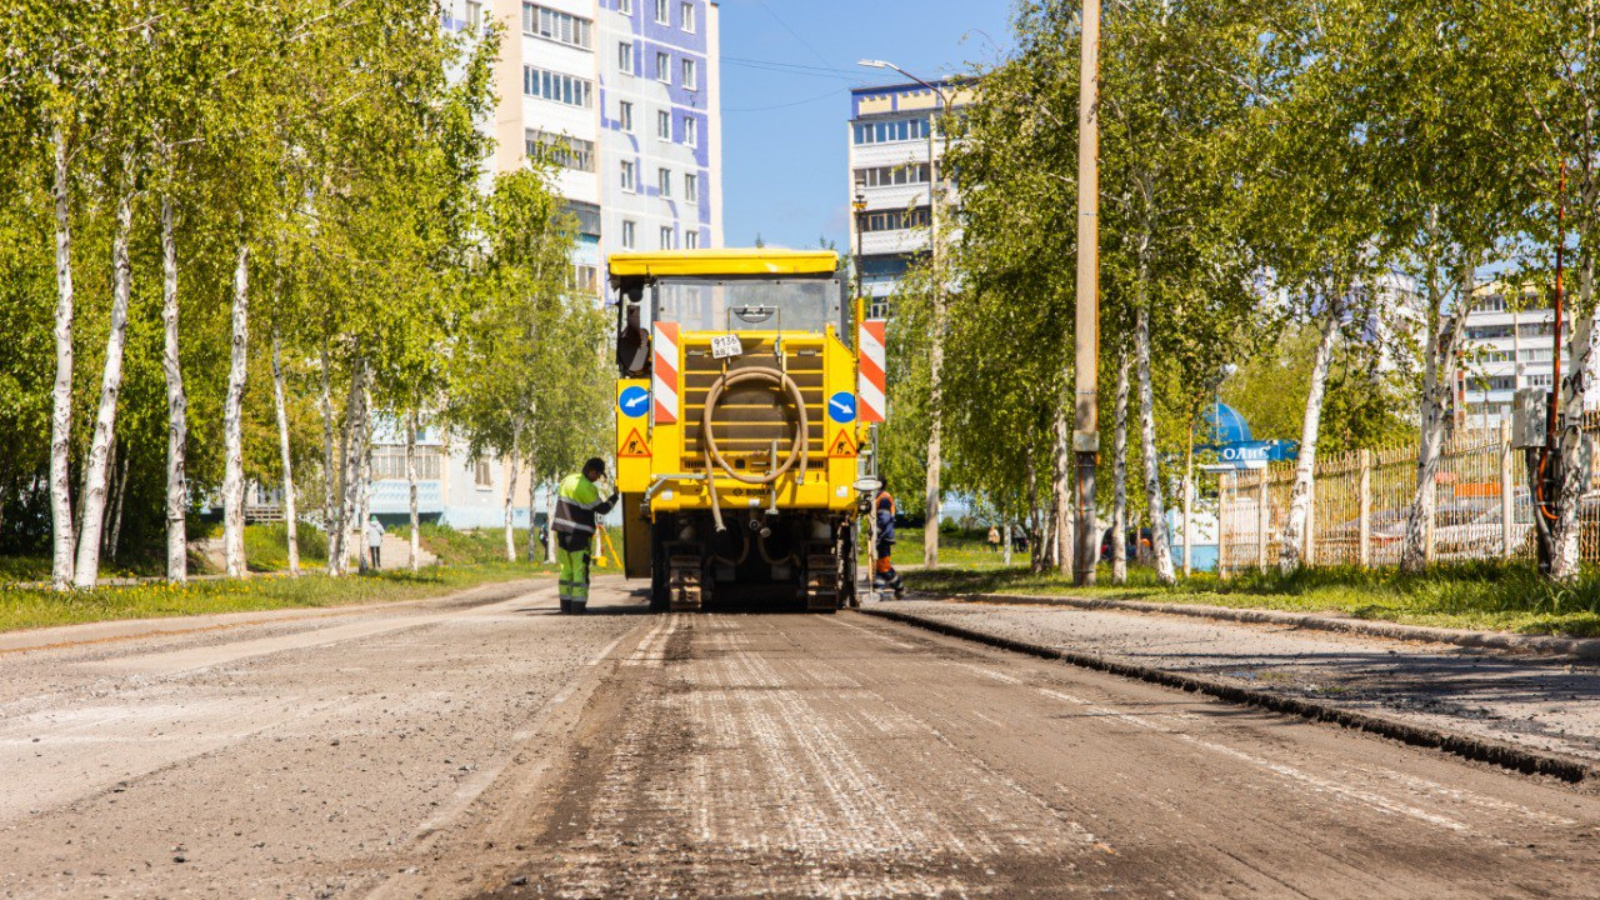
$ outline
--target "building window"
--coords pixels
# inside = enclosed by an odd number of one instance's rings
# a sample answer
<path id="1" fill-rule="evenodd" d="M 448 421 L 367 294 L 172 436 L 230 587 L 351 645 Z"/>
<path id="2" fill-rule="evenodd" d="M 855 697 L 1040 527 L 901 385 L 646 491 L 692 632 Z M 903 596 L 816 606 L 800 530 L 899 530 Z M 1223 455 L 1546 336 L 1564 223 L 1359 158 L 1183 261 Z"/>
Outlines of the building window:
<path id="1" fill-rule="evenodd" d="M 621 73 L 631 75 L 634 73 L 634 48 L 632 42 L 619 42 L 618 47 L 618 68 Z"/>
<path id="2" fill-rule="evenodd" d="M 694 147 L 698 147 L 697 128 L 697 120 L 690 116 L 683 117 L 683 134 L 684 142 L 687 146 Z"/>
<path id="3" fill-rule="evenodd" d="M 483 22 L 482 11 L 482 3 L 474 0 L 469 0 L 465 5 L 466 24 L 469 30 L 474 32 L 481 31 Z"/>
<path id="4" fill-rule="evenodd" d="M 673 249 L 673 230 L 671 226 L 662 226 L 660 229 L 660 249 L 667 250 Z"/>
<path id="5" fill-rule="evenodd" d="M 670 83 L 671 78 L 670 65 L 670 54 L 663 52 L 656 52 L 656 80 L 666 83 Z"/>
<path id="6" fill-rule="evenodd" d="M 372 456 L 372 478 L 377 481 L 407 481 L 406 458 L 403 447 L 383 447 L 374 449 Z M 418 447 L 415 456 L 417 479 L 421 481 L 440 481 L 440 455 L 436 450 L 426 447 Z"/>
<path id="7" fill-rule="evenodd" d="M 636 171 L 636 165 L 634 161 L 621 161 L 621 176 L 620 181 L 622 190 L 626 192 L 636 192 L 637 188 Z"/>
<path id="8" fill-rule="evenodd" d="M 583 108 L 592 108 L 593 85 L 590 81 L 572 76 L 531 67 L 524 66 L 524 91 L 527 96 L 540 98 L 565 105 Z"/>
<path id="9" fill-rule="evenodd" d="M 894 166 L 883 166 L 855 169 L 855 183 L 870 187 L 874 187 L 928 183 L 931 168 L 925 163 Z"/>
<path id="10" fill-rule="evenodd" d="M 669 169 L 663 167 L 658 169 L 658 189 L 661 197 L 666 198 L 671 198 L 671 173 Z"/>
<path id="11" fill-rule="evenodd" d="M 690 33 L 696 33 L 696 11 L 694 5 L 689 2 L 682 2 L 680 8 L 680 16 L 681 26 L 684 31 Z"/>
<path id="12" fill-rule="evenodd" d="M 668 13 L 669 7 L 669 0 L 656 0 L 655 5 L 655 22 L 662 24 L 669 24 L 669 19 Z"/>
<path id="13" fill-rule="evenodd" d="M 626 249 L 634 249 L 636 245 L 636 223 L 631 220 L 624 220 L 622 224 L 621 244 Z"/>
<path id="14" fill-rule="evenodd" d="M 931 222 L 931 213 L 929 207 L 918 207 L 911 210 L 900 209 L 872 212 L 864 216 L 865 226 L 864 231 L 869 233 L 874 232 L 897 231 L 920 227 L 927 227 Z"/>
<path id="15" fill-rule="evenodd" d="M 592 48 L 592 21 L 569 14 L 526 2 L 522 7 L 524 33 L 571 46 L 587 49 Z"/>
<path id="16" fill-rule="evenodd" d="M 595 146 L 594 142 L 533 130 L 526 132 L 526 150 L 529 157 L 569 169 L 585 172 L 595 172 Z"/>
<path id="17" fill-rule="evenodd" d="M 622 131 L 631 132 L 634 130 L 633 103 L 629 101 L 619 101 L 619 124 Z"/>
<path id="18" fill-rule="evenodd" d="M 690 90 L 698 90 L 697 77 L 696 60 L 686 58 L 682 60 L 682 76 L 681 81 L 684 88 Z"/>
<path id="19" fill-rule="evenodd" d="M 617 0 L 616 9 L 621 13 L 631 15 L 633 11 L 632 0 Z"/>
<path id="20" fill-rule="evenodd" d="M 699 232 L 696 230 L 687 230 L 684 235 L 684 249 L 699 249 Z"/>
<path id="21" fill-rule="evenodd" d="M 669 141 L 671 140 L 671 114 L 667 111 L 658 111 L 657 120 L 658 125 L 657 130 L 658 139 Z"/>
<path id="22" fill-rule="evenodd" d="M 684 177 L 684 199 L 690 203 L 697 203 L 699 199 L 698 180 L 698 174 L 686 173 Z"/>
<path id="23" fill-rule="evenodd" d="M 570 287 L 575 291 L 592 295 L 598 293 L 598 269 L 595 265 L 579 264 L 574 264 L 571 274 L 571 280 Z"/>
<path id="24" fill-rule="evenodd" d="M 897 120 L 855 124 L 854 129 L 855 143 L 859 145 L 925 139 L 928 135 L 928 122 L 924 119 L 901 119 Z"/>
<path id="25" fill-rule="evenodd" d="M 493 478 L 491 465 L 488 461 L 479 459 L 475 462 L 474 479 L 475 487 L 480 490 L 487 490 L 493 488 Z"/>

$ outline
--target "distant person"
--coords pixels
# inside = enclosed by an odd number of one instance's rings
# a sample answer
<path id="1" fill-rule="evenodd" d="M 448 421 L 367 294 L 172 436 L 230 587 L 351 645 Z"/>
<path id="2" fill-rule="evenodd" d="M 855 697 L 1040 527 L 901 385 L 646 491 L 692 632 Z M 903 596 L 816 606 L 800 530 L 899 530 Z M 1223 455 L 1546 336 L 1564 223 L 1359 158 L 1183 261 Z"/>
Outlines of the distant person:
<path id="1" fill-rule="evenodd" d="M 1001 542 L 1001 535 L 997 525 L 991 525 L 987 537 L 987 542 L 991 553 L 999 553 Z"/>
<path id="2" fill-rule="evenodd" d="M 874 589 L 888 589 L 893 591 L 896 599 L 902 598 L 904 593 L 902 580 L 892 564 L 892 549 L 896 541 L 895 532 L 896 503 L 888 488 L 886 478 L 875 503 L 875 516 L 877 531 L 877 541 L 875 549 Z"/>
<path id="3" fill-rule="evenodd" d="M 596 482 L 605 477 L 605 465 L 599 458 L 591 458 L 584 465 L 582 471 L 568 476 L 560 486 L 555 514 L 552 524 L 557 536 L 557 558 L 560 570 L 559 594 L 561 612 L 565 614 L 580 614 L 585 613 L 589 591 L 591 542 L 596 530 L 596 518 L 610 512 L 620 495 L 615 489 L 609 498 L 602 501 Z"/>
<path id="4" fill-rule="evenodd" d="M 366 535 L 371 567 L 376 571 L 381 567 L 380 561 L 382 542 L 386 530 L 376 516 L 371 516 L 366 526 Z"/>

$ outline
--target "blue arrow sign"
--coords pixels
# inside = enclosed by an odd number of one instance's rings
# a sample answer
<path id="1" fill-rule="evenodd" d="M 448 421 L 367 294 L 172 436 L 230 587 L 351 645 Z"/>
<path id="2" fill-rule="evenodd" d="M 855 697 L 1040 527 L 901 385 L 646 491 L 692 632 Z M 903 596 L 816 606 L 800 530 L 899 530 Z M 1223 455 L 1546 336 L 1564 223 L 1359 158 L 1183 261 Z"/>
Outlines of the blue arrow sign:
<path id="1" fill-rule="evenodd" d="M 648 411 L 650 395 L 647 390 L 639 386 L 629 386 L 619 395 L 618 406 L 623 415 L 630 418 L 642 417 Z"/>
<path id="2" fill-rule="evenodd" d="M 854 421 L 856 417 L 856 398 L 854 394 L 847 392 L 838 392 L 829 399 L 828 410 L 829 416 L 835 421 L 842 424 Z"/>

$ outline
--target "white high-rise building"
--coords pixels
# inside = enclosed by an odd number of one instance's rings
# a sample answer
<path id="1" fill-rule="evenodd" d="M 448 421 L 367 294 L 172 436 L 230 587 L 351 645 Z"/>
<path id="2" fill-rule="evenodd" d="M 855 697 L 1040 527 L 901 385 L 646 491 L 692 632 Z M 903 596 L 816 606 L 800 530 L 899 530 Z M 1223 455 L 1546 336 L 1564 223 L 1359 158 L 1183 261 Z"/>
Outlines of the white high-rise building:
<path id="1" fill-rule="evenodd" d="M 1552 389 L 1554 382 L 1554 311 L 1547 292 L 1535 286 L 1524 287 L 1517 299 L 1515 286 L 1496 281 L 1476 288 L 1477 301 L 1465 324 L 1461 368 L 1457 387 L 1458 417 L 1470 425 L 1494 427 L 1509 413 L 1516 390 L 1524 388 Z M 1572 372 L 1569 343 L 1575 311 L 1569 304 L 1564 321 L 1562 347 L 1563 376 Z M 1600 374 L 1600 359 L 1591 360 L 1586 379 L 1593 385 Z M 1591 390 L 1586 399 L 1590 409 L 1600 405 L 1600 399 Z"/>
<path id="2" fill-rule="evenodd" d="M 506 31 L 494 72 L 496 108 L 484 128 L 495 140 L 490 173 L 516 171 L 535 153 L 557 164 L 555 187 L 578 221 L 578 243 L 573 252 L 574 283 L 600 301 L 605 291 L 606 257 L 618 251 L 721 247 L 723 234 L 719 7 L 713 0 L 445 0 L 444 28 L 470 35 L 497 21 Z M 468 458 L 460 445 L 431 430 L 421 440 L 420 512 L 457 528 L 487 528 L 502 524 L 507 490 L 513 498 L 517 528 L 529 527 L 527 474 L 510 486 L 507 462 Z M 382 462 L 375 466 L 374 512 L 393 519 L 407 511 L 408 495 L 402 472 Z M 378 460 L 392 460 L 401 451 L 398 434 L 384 434 L 374 452 Z M 540 497 L 540 519 L 548 498 Z"/>

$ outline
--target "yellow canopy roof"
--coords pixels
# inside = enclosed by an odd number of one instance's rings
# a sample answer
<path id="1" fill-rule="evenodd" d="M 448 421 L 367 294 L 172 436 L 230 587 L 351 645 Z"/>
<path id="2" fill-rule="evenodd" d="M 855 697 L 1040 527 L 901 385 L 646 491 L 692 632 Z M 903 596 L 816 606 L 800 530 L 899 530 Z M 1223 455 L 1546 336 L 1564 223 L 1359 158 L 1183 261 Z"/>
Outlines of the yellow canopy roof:
<path id="1" fill-rule="evenodd" d="M 665 276 L 770 275 L 803 275 L 832 273 L 837 269 L 838 257 L 832 250 L 732 249 L 685 250 L 612 254 L 609 258 L 609 270 L 612 277 Z"/>

